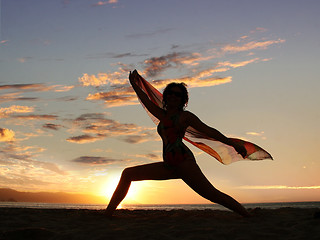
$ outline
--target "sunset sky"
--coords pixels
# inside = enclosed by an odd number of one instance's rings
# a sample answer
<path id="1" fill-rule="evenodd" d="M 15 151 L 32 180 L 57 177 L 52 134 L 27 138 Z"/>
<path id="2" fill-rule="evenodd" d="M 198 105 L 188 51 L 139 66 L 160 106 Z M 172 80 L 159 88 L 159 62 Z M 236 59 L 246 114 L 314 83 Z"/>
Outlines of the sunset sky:
<path id="1" fill-rule="evenodd" d="M 236 162 L 230 165 L 223 165 L 205 153 L 189 145 L 196 157 L 198 164 L 214 186 L 243 202 L 320 201 L 320 161 L 318 152 L 320 145 L 320 70 L 320 0 L 271 0 L 267 1 L 245 0 L 154 0 L 105 0 L 1 0 L 0 69 L 0 188 L 11 188 L 19 191 L 85 193 L 110 197 L 124 167 L 160 161 L 162 145 L 155 126 L 139 103 L 128 82 L 128 71 L 135 69 L 161 91 L 166 84 L 172 81 L 184 82 L 188 85 L 190 100 L 187 109 L 195 114 L 203 121 L 228 136 L 249 140 L 264 148 L 273 156 L 274 160 Z M 170 203 L 208 203 L 179 180 L 162 181 L 146 181 L 133 184 L 125 203 L 163 204 Z"/>

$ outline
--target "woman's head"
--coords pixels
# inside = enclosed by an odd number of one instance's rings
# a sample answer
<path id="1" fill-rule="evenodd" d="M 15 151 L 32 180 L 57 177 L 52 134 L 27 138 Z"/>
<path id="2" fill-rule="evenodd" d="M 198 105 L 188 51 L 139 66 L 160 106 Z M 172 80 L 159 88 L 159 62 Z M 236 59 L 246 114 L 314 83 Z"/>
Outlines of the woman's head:
<path id="1" fill-rule="evenodd" d="M 163 105 L 166 110 L 168 106 L 168 104 L 176 104 L 178 105 L 179 110 L 184 110 L 184 109 L 187 105 L 189 99 L 188 94 L 188 92 L 186 86 L 188 86 L 184 83 L 176 83 L 174 82 L 167 85 L 163 92 Z M 172 102 L 170 103 L 170 99 Z"/>

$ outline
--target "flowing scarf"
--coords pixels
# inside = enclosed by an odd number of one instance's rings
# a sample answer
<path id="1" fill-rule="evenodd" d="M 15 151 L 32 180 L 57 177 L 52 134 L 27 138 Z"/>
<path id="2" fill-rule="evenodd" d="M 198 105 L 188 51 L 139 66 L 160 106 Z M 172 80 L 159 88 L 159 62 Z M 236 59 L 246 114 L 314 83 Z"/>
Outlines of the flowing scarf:
<path id="1" fill-rule="evenodd" d="M 225 144 L 209 136 L 204 133 L 200 132 L 193 128 L 189 126 L 186 130 L 185 135 L 183 139 L 188 142 L 202 150 L 215 158 L 220 162 L 224 164 L 230 164 L 230 163 L 242 160 L 260 160 L 269 159 L 273 160 L 272 156 L 266 151 L 260 147 L 250 142 L 235 138 L 228 138 L 233 142 L 235 142 L 244 146 L 247 152 L 247 154 L 244 158 L 231 146 Z M 163 97 L 161 93 L 142 77 L 139 74 L 136 80 L 138 86 L 146 93 L 150 100 L 158 106 L 163 108 L 163 103 L 162 101 Z M 159 124 L 160 120 L 150 113 L 147 109 L 139 99 L 142 105 L 154 123 L 157 125 Z"/>

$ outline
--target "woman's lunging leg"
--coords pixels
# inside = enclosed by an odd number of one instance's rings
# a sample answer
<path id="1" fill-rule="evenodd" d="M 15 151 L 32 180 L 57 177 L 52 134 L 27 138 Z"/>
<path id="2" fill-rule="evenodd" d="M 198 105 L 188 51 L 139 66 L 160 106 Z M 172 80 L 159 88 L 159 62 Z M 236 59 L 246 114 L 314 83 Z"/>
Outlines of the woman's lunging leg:
<path id="1" fill-rule="evenodd" d="M 119 182 L 115 191 L 113 194 L 111 199 L 106 210 L 106 214 L 111 216 L 121 202 L 125 197 L 128 191 L 131 184 L 131 180 L 128 179 L 123 172 Z"/>
<path id="2" fill-rule="evenodd" d="M 121 202 L 125 197 L 128 191 L 132 181 L 151 180 L 159 180 L 176 179 L 177 175 L 171 170 L 165 168 L 163 162 L 154 163 L 148 164 L 132 167 L 127 168 L 123 171 L 118 185 L 112 197 L 106 210 L 106 214 L 111 216 Z"/>
<path id="3" fill-rule="evenodd" d="M 186 162 L 182 164 L 179 168 L 179 173 L 184 182 L 189 186 L 196 192 L 203 197 L 213 202 L 220 204 L 229 209 L 234 211 L 243 216 L 248 216 L 250 215 L 244 207 L 238 202 L 230 196 L 220 191 L 214 187 L 204 175 L 198 165 L 194 162 L 190 161 L 191 162 Z"/>

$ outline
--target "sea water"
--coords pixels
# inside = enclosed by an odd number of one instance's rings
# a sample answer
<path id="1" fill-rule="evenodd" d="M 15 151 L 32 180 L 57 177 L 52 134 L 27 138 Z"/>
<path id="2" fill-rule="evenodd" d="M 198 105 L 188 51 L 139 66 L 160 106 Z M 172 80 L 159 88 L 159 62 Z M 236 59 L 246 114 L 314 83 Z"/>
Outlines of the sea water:
<path id="1" fill-rule="evenodd" d="M 105 209 L 107 205 L 105 204 L 72 204 L 50 203 L 43 203 L 21 202 L 0 202 L 0 207 L 17 208 L 26 208 L 49 209 L 79 209 L 100 210 Z M 218 204 L 169 204 L 165 205 L 149 204 L 125 204 L 120 208 L 124 209 L 135 210 L 166 210 L 166 211 L 178 209 L 187 210 L 203 210 L 207 209 L 216 210 L 228 210 L 222 206 Z M 280 202 L 276 203 L 251 203 L 243 204 L 245 208 L 257 208 L 274 209 L 287 207 L 296 208 L 320 208 L 320 202 Z"/>

